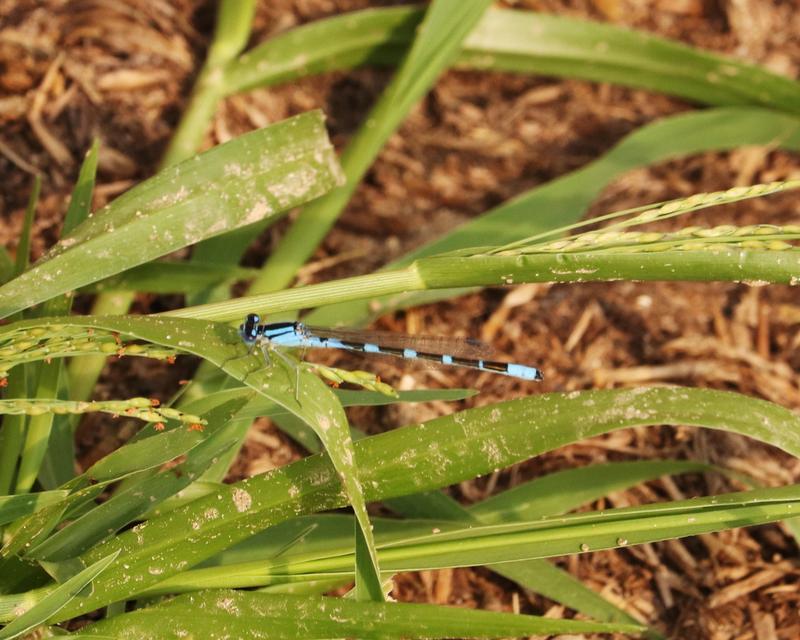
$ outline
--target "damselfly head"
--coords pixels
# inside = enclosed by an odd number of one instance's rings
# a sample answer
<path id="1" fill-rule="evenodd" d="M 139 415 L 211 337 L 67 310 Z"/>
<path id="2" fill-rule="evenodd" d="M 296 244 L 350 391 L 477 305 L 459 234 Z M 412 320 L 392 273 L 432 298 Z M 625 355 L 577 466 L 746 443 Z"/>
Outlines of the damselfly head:
<path id="1" fill-rule="evenodd" d="M 258 329 L 260 318 L 257 314 L 251 314 L 253 313 L 247 315 L 244 323 L 239 326 L 239 332 L 240 336 L 244 342 L 249 343 L 255 342 L 258 337 Z"/>

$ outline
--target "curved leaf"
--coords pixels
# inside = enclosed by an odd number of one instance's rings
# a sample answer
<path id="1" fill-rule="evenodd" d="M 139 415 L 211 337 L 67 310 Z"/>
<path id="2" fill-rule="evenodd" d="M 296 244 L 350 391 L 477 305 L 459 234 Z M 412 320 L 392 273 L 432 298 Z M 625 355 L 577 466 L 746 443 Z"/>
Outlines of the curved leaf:
<path id="1" fill-rule="evenodd" d="M 66 498 L 68 492 L 64 490 L 55 490 L 19 495 L 6 495 L 0 496 L 0 525 L 4 525 L 52 504 L 56 503 Z"/>
<path id="2" fill-rule="evenodd" d="M 118 554 L 113 553 L 89 566 L 59 586 L 31 608 L 17 617 L 0 631 L 0 639 L 7 640 L 18 637 L 37 626 L 44 623 L 51 617 L 55 615 L 74 598 L 115 560 Z"/>
<path id="3" fill-rule="evenodd" d="M 118 639 L 136 637 L 207 637 L 209 628 L 218 637 L 265 639 L 273 640 L 318 639 L 353 637 L 378 640 L 388 637 L 419 638 L 500 638 L 546 634 L 607 632 L 637 633 L 641 626 L 554 619 L 532 616 L 420 604 L 357 602 L 351 600 L 222 590 L 212 590 L 200 593 L 177 597 L 164 603 L 96 623 L 81 632 L 88 637 L 99 635 Z"/>
<path id="4" fill-rule="evenodd" d="M 342 156 L 342 166 L 347 179 L 344 185 L 306 207 L 295 220 L 277 248 L 272 253 L 251 286 L 253 294 L 282 289 L 294 279 L 297 270 L 313 253 L 341 213 L 369 167 L 410 110 L 430 88 L 456 55 L 464 38 L 488 7 L 490 0 L 473 0 L 466 4 L 459 0 L 435 0 L 426 8 L 425 17 L 416 32 L 412 46 L 389 84 L 366 118 L 366 122 L 350 141 Z"/>
<path id="5" fill-rule="evenodd" d="M 387 267 L 394 268 L 409 264 L 417 259 L 464 248 L 485 245 L 487 237 L 500 245 L 577 222 L 582 217 L 595 197 L 612 181 L 632 169 L 702 152 L 727 150 L 746 145 L 769 145 L 792 150 L 800 150 L 800 118 L 765 109 L 732 107 L 679 114 L 644 126 L 631 133 L 604 155 L 581 168 L 520 195 L 405 256 Z M 391 308 L 424 303 L 461 294 L 465 290 L 419 291 L 406 293 L 399 288 L 387 295 L 366 290 L 359 303 L 351 301 L 331 305 L 326 298 L 315 304 L 311 295 L 294 309 L 329 304 L 304 318 L 310 323 L 325 326 L 340 324 L 354 326 Z M 249 306 L 265 313 L 271 311 L 269 300 Z M 359 282 L 363 290 L 367 282 Z"/>
<path id="6" fill-rule="evenodd" d="M 509 489 L 468 507 L 469 514 L 484 524 L 496 524 L 518 520 L 533 520 L 540 517 L 564 513 L 609 494 L 661 476 L 683 473 L 721 471 L 718 467 L 688 460 L 646 460 L 598 464 L 552 473 Z"/>
<path id="7" fill-rule="evenodd" d="M 794 516 L 800 508 L 800 484 L 791 486 L 726 494 L 686 500 L 539 518 L 535 520 L 493 524 L 458 521 L 376 521 L 381 566 L 387 571 L 415 571 L 490 564 L 501 572 L 505 564 L 652 542 L 739 527 L 763 524 Z M 145 593 L 151 595 L 213 587 L 254 587 L 289 582 L 353 576 L 356 557 L 348 536 L 343 538 L 340 533 L 329 545 L 317 537 L 317 544 L 299 547 L 259 559 L 190 571 L 167 580 Z"/>
<path id="8" fill-rule="evenodd" d="M 138 185 L 92 216 L 61 241 L 31 269 L 0 287 L 0 317 L 4 317 L 55 296 L 115 274 L 199 241 L 258 221 L 320 196 L 338 183 L 342 174 L 324 127 L 322 113 L 314 111 L 247 134 L 164 171 Z"/>
<path id="9" fill-rule="evenodd" d="M 464 293 L 463 287 L 496 286 L 536 282 L 590 282 L 626 279 L 637 281 L 684 281 L 800 284 L 800 251 L 721 247 L 717 249 L 668 251 L 649 253 L 614 253 L 586 252 L 501 255 L 485 255 L 421 258 L 407 268 L 359 276 L 262 295 L 180 309 L 164 313 L 161 317 L 214 319 L 228 321 L 241 318 L 247 312 L 275 313 L 338 302 L 335 313 L 326 308 L 308 317 L 321 322 L 336 322 L 336 318 L 347 318 L 352 324 L 363 320 L 372 307 L 366 301 L 396 292 L 387 302 L 394 306 L 422 299 L 432 300 Z M 386 310 L 376 303 L 375 309 Z"/>
<path id="10" fill-rule="evenodd" d="M 474 409 L 353 443 L 366 499 L 378 500 L 437 488 L 497 469 L 574 441 L 628 426 L 668 423 L 688 424 L 729 430 L 755 437 L 798 455 L 800 451 L 800 417 L 777 405 L 735 394 L 709 390 L 678 388 L 648 389 L 541 395 Z M 220 490 L 153 520 L 135 534 L 125 533 L 85 554 L 85 563 L 118 548 L 122 550 L 121 561 L 110 568 L 97 595 L 76 602 L 63 613 L 67 618 L 143 591 L 274 524 L 298 515 L 343 506 L 347 501 L 335 469 L 326 456 L 315 456 Z M 250 508 L 245 511 L 236 510 L 236 495 L 243 490 L 250 497 Z M 215 518 L 207 518 L 210 509 Z"/>
<path id="11" fill-rule="evenodd" d="M 359 479 L 349 428 L 343 408 L 331 391 L 319 378 L 280 354 L 273 355 L 274 363 L 267 367 L 259 355 L 251 354 L 234 329 L 222 324 L 192 320 L 157 317 L 109 317 L 74 317 L 41 319 L 16 323 L 0 328 L 0 334 L 49 325 L 91 327 L 102 328 L 197 355 L 220 367 L 230 375 L 282 407 L 312 427 L 328 452 L 362 529 L 377 574 L 377 561 L 371 528 L 366 511 L 363 489 Z M 252 507 L 252 496 L 241 487 L 229 496 L 235 513 L 248 514 Z M 165 572 L 177 567 L 168 559 L 169 569 L 162 567 Z"/>
<path id="12" fill-rule="evenodd" d="M 790 79 L 729 57 L 707 52 L 661 37 L 617 26 L 536 12 L 494 8 L 488 10 L 464 42 L 458 65 L 486 70 L 509 71 L 581 78 L 650 89 L 714 105 L 755 104 L 800 113 L 800 87 Z M 424 11 L 413 7 L 394 7 L 353 12 L 301 26 L 272 38 L 242 55 L 226 68 L 225 79 L 228 93 L 240 92 L 259 86 L 275 84 L 314 74 L 366 64 L 394 65 L 401 59 L 413 38 Z"/>

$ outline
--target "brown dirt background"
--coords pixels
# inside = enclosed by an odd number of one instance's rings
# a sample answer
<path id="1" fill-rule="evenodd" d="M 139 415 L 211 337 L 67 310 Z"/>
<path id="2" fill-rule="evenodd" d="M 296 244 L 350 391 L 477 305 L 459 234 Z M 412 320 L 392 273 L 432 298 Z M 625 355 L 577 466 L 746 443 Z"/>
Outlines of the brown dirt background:
<path id="1" fill-rule="evenodd" d="M 14 252 L 34 172 L 45 179 L 33 244 L 36 257 L 55 240 L 80 160 L 94 135 L 103 140 L 95 205 L 101 206 L 153 172 L 179 117 L 213 29 L 214 3 L 206 1 L 1 0 L 0 15 L 0 241 Z M 796 289 L 725 284 L 613 283 L 501 288 L 383 318 L 380 327 L 400 331 L 480 336 L 517 361 L 542 364 L 547 380 L 540 386 L 458 371 L 399 368 L 397 364 L 375 363 L 374 368 L 397 387 L 474 386 L 482 393 L 463 407 L 532 392 L 664 383 L 732 389 L 800 409 L 800 309 Z M 642 91 L 579 81 L 495 73 L 448 72 L 387 145 L 337 226 L 298 279 L 307 283 L 366 272 L 520 192 L 580 167 L 647 122 L 694 107 L 682 101 Z M 612 551 L 570 556 L 557 562 L 609 599 L 676 638 L 758 640 L 800 638 L 797 544 L 780 524 Z M 503 5 L 607 21 L 655 33 L 761 65 L 796 79 L 800 62 L 800 3 L 784 0 L 526 0 Z M 679 426 L 627 430 L 595 438 L 451 489 L 465 504 L 550 471 L 606 461 L 657 458 L 691 458 L 747 472 L 769 486 L 800 480 L 800 460 L 741 437 Z M 388 70 L 362 69 L 330 74 L 230 98 L 219 108 L 206 139 L 206 147 L 307 109 L 324 108 L 335 144 L 343 146 L 389 78 Z M 696 156 L 629 173 L 607 187 L 592 209 L 593 214 L 742 184 L 800 177 L 796 155 L 761 147 Z M 479 568 L 399 575 L 394 593 L 398 599 L 569 617 L 574 613 Z M 260 3 L 252 41 L 337 12 L 397 3 L 356 0 L 279 0 Z M 98 398 L 144 393 L 167 398 L 192 364 L 170 370 L 157 364 L 121 361 L 109 367 L 97 391 Z M 600 509 L 742 489 L 717 475 L 690 475 L 656 481 L 608 497 L 586 508 Z M 267 422 L 256 424 L 230 479 L 263 472 L 303 454 Z M 702 224 L 798 221 L 797 206 L 791 193 L 702 213 Z M 349 412 L 354 423 L 373 432 L 452 411 L 453 405 L 431 404 Z M 117 446 L 133 428 L 92 418 L 80 430 L 82 462 L 87 463 Z M 286 226 L 280 223 L 255 245 L 246 262 L 258 265 Z M 139 296 L 135 309 L 146 312 L 180 304 L 180 300 Z"/>

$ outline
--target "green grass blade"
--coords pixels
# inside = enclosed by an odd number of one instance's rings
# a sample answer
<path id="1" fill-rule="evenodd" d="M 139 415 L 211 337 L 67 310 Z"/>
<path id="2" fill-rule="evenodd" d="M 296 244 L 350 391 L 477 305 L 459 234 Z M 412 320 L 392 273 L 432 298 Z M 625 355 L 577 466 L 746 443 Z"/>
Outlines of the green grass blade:
<path id="1" fill-rule="evenodd" d="M 0 433 L 0 495 L 11 493 L 16 484 L 16 477 L 19 459 L 24 447 L 27 419 L 23 416 L 5 416 Z M 27 205 L 13 270 L 14 276 L 19 276 L 28 267 L 30 252 L 31 230 L 41 189 L 41 178 L 36 174 Z M 22 366 L 17 370 L 16 379 L 9 384 L 5 397 L 10 398 L 23 398 L 28 396 L 27 380 L 30 367 Z M 2 376 L 4 383 L 6 376 Z"/>
<path id="2" fill-rule="evenodd" d="M 38 474 L 38 480 L 43 489 L 54 490 L 74 478 L 76 474 L 73 462 L 75 458 L 75 448 L 72 427 L 74 416 L 61 416 L 55 418 L 48 442 L 48 446 Z M 67 396 L 67 391 L 60 392 L 60 396 Z"/>
<path id="3" fill-rule="evenodd" d="M 679 501 L 545 518 L 529 522 L 466 527 L 433 535 L 426 530 L 417 543 L 412 539 L 393 542 L 390 547 L 381 546 L 382 561 L 387 570 L 409 570 L 498 563 L 607 549 L 777 521 L 795 515 L 800 507 L 800 484 L 784 487 L 764 489 Z M 352 555 L 349 560 L 352 569 Z"/>
<path id="4" fill-rule="evenodd" d="M 247 399 L 231 400 L 204 416 L 209 424 L 202 434 L 179 428 L 125 446 L 100 461 L 86 472 L 87 477 L 97 477 L 104 480 L 115 480 L 132 471 L 151 468 L 157 459 L 173 459 L 186 453 L 186 459 L 174 467 L 166 469 L 115 494 L 109 499 L 71 522 L 39 545 L 29 550 L 26 555 L 40 560 L 61 561 L 74 557 L 138 518 L 158 504 L 186 488 L 207 469 L 231 446 L 231 434 L 230 421 Z M 105 464 L 107 459 L 126 449 L 128 459 L 124 466 Z M 171 435 L 177 435 L 180 439 L 177 443 L 173 437 L 167 444 L 160 444 Z M 161 449 L 159 453 L 148 452 L 146 448 Z"/>
<path id="5" fill-rule="evenodd" d="M 663 460 L 648 460 L 591 465 L 586 467 L 557 472 L 517 486 L 473 505 L 468 510 L 470 514 L 485 524 L 490 524 L 521 520 L 533 520 L 539 517 L 561 514 L 616 491 L 624 490 L 634 485 L 669 474 L 710 472 L 717 469 L 710 465 L 689 461 Z"/>
<path id="6" fill-rule="evenodd" d="M 757 438 L 797 455 L 800 451 L 800 418 L 790 411 L 770 403 L 730 393 L 702 389 L 658 388 L 545 395 L 505 402 L 447 416 L 416 427 L 400 429 L 353 443 L 366 500 L 378 500 L 434 489 L 501 468 L 574 441 L 626 427 L 650 424 L 687 424 L 727 430 Z M 97 595 L 76 602 L 63 612 L 64 619 L 131 596 L 132 589 L 145 590 L 270 526 L 301 514 L 341 507 L 347 503 L 337 472 L 325 456 L 314 456 L 238 484 L 225 486 L 220 491 L 148 522 L 148 526 L 134 535 L 128 531 L 84 554 L 87 564 L 115 549 L 122 549 L 124 562 L 110 568 Z M 237 507 L 242 490 L 249 496 L 249 508 L 241 512 Z M 202 516 L 211 507 L 220 516 L 210 522 Z M 160 574 L 149 573 L 157 557 Z"/>
<path id="7" fill-rule="evenodd" d="M 256 4 L 254 0 L 223 0 L 219 6 L 215 31 L 208 53 L 207 64 L 214 67 L 219 67 L 228 63 L 244 49 L 250 36 L 251 26 L 255 12 Z"/>
<path id="8" fill-rule="evenodd" d="M 247 44 L 255 10 L 255 0 L 222 0 L 219 4 L 215 31 L 206 60 L 194 86 L 188 106 L 171 140 L 162 162 L 162 167 L 169 167 L 185 160 L 195 154 L 212 118 L 218 102 L 224 96 L 225 88 L 224 71 L 229 62 L 237 56 Z"/>
<path id="9" fill-rule="evenodd" d="M 165 170 L 122 195 L 100 213 L 78 227 L 33 268 L 0 288 L 0 316 L 4 317 L 42 301 L 149 261 L 185 246 L 279 213 L 321 195 L 339 182 L 339 167 L 326 133 L 321 112 L 310 112 L 240 137 L 190 160 Z"/>
<path id="10" fill-rule="evenodd" d="M 7 415 L 3 417 L 2 428 L 0 432 L 0 495 L 10 494 L 15 484 L 16 473 L 18 466 L 18 462 L 24 443 L 25 435 L 26 419 L 25 415 Z M 27 380 L 29 367 L 25 364 L 16 368 L 7 388 L 5 398 L 25 398 L 28 394 L 28 387 Z"/>
<path id="11" fill-rule="evenodd" d="M 77 317 L 49 319 L 49 323 L 64 326 L 96 327 L 118 332 L 153 343 L 171 347 L 200 356 L 223 369 L 234 378 L 241 381 L 304 421 L 315 430 L 333 461 L 372 553 L 373 563 L 377 574 L 377 556 L 375 552 L 361 484 L 358 476 L 348 424 L 343 410 L 330 389 L 318 378 L 303 368 L 289 370 L 290 362 L 277 361 L 267 368 L 259 357 L 250 353 L 233 328 L 220 324 L 189 320 L 148 317 L 110 317 L 103 318 Z M 48 326 L 46 321 L 39 320 L 9 325 L 0 329 L 0 334 L 37 326 L 37 322 Z M 251 499 L 244 490 L 233 499 L 241 513 L 248 512 Z"/>
<path id="12" fill-rule="evenodd" d="M 412 106 L 418 102 L 449 64 L 458 51 L 464 37 L 471 30 L 490 3 L 486 0 L 474 0 L 466 4 L 458 0 L 434 0 L 429 7 L 412 46 L 393 79 L 367 117 L 364 124 L 350 142 L 342 157 L 342 164 L 346 177 L 346 184 L 306 207 L 301 213 L 251 286 L 250 291 L 255 294 L 282 289 L 291 282 L 300 266 L 309 258 L 335 222 L 366 172 L 388 139 L 406 117 Z"/>
<path id="13" fill-rule="evenodd" d="M 251 312 L 264 313 L 266 308 L 270 314 L 351 300 L 358 300 L 405 291 L 417 291 L 424 288 L 423 282 L 413 270 L 404 269 L 342 279 L 332 282 L 300 287 L 269 294 L 250 296 L 178 309 L 160 314 L 165 317 L 179 317 L 231 321 L 235 320 L 239 321 Z"/>
<path id="14" fill-rule="evenodd" d="M 306 24 L 277 35 L 247 51 L 227 66 L 225 77 L 226 93 L 231 94 L 287 82 L 304 77 L 336 70 L 345 70 L 364 65 L 377 65 L 392 66 L 400 63 L 414 40 L 417 28 L 425 15 L 425 9 L 416 7 L 394 7 L 383 9 L 369 9 L 351 12 Z"/>
<path id="15" fill-rule="evenodd" d="M 265 295 L 245 297 L 223 303 L 211 303 L 164 313 L 161 317 L 210 319 L 225 321 L 240 319 L 248 312 L 256 311 L 264 315 L 338 302 L 371 299 L 373 295 L 385 295 L 391 292 L 423 292 L 441 297 L 461 293 L 456 288 L 495 286 L 539 282 L 590 282 L 619 280 L 777 283 L 795 285 L 800 277 L 800 250 L 726 248 L 721 246 L 714 249 L 667 251 L 656 253 L 599 253 L 593 252 L 556 254 L 481 255 L 466 257 L 442 257 L 422 258 L 405 269 L 349 278 Z M 332 320 L 342 316 L 327 313 L 313 315 L 313 320 Z M 352 306 L 358 310 L 347 318 L 356 323 L 365 307 Z"/>
<path id="16" fill-rule="evenodd" d="M 4 247 L 0 247 L 0 284 L 3 284 L 15 275 L 15 265 L 9 254 L 7 249 Z"/>
<path id="17" fill-rule="evenodd" d="M 34 512 L 39 509 L 59 501 L 66 497 L 68 491 L 58 490 L 40 492 L 30 495 L 0 496 L 0 525 L 6 524 Z"/>
<path id="18" fill-rule="evenodd" d="M 154 261 L 133 268 L 123 273 L 105 279 L 82 288 L 81 293 L 93 293 L 113 291 L 131 291 L 161 294 L 195 294 L 220 285 L 228 285 L 237 281 L 252 279 L 258 273 L 256 269 L 243 268 L 233 265 L 208 263 L 193 261 L 191 263 L 167 261 Z"/>
<path id="19" fill-rule="evenodd" d="M 26 208 L 25 215 L 16 254 L 15 265 L 14 271 L 16 276 L 22 273 L 27 269 L 29 263 L 30 255 L 31 230 L 33 223 L 41 189 L 41 177 L 35 174 L 33 185 Z"/>
<path id="20" fill-rule="evenodd" d="M 661 37 L 612 25 L 534 12 L 492 8 L 486 12 L 475 28 L 465 39 L 457 64 L 462 67 L 572 77 L 650 89 L 712 105 L 757 104 L 797 113 L 800 109 L 797 85 L 790 79 L 728 57 L 707 52 Z M 272 38 L 244 54 L 226 69 L 227 92 L 232 93 L 288 81 L 314 74 L 366 65 L 396 65 L 413 39 L 423 11 L 414 7 L 394 7 L 353 12 L 301 26 Z"/>
<path id="21" fill-rule="evenodd" d="M 60 236 L 66 237 L 89 216 L 95 184 L 99 155 L 99 140 L 95 139 L 87 153 L 81 166 L 77 180 L 72 192 L 70 202 L 64 221 Z"/>
<path id="22" fill-rule="evenodd" d="M 46 453 L 53 423 L 53 414 L 48 412 L 40 415 L 34 415 L 30 418 L 22 451 L 16 485 L 16 493 L 24 493 L 30 491 L 37 477 Z M 51 364 L 40 367 L 34 397 L 38 399 L 48 399 L 57 397 L 59 388 L 62 365 L 61 361 L 57 360 Z"/>
<path id="23" fill-rule="evenodd" d="M 116 559 L 118 553 L 113 553 L 99 560 L 59 586 L 31 608 L 0 630 L 0 640 L 9 640 L 20 636 L 39 625 L 44 623 L 62 609 L 80 593 Z"/>
<path id="24" fill-rule="evenodd" d="M 53 425 L 53 413 L 45 413 L 30 418 L 17 476 L 16 491 L 22 493 L 29 491 L 34 484 L 46 455 Z M 64 221 L 61 236 L 66 236 L 88 217 L 95 183 L 99 152 L 99 143 L 96 139 L 87 153 L 79 173 L 78 177 Z M 54 363 L 40 368 L 38 381 L 35 386 L 33 398 L 58 398 L 63 365 L 60 359 Z M 39 315 L 67 315 L 72 307 L 72 297 L 62 296 L 50 300 L 43 305 Z"/>
<path id="25" fill-rule="evenodd" d="M 462 60 L 466 65 L 482 68 L 580 78 L 649 89 L 713 105 L 760 105 L 800 114 L 800 85 L 788 78 L 733 58 L 708 52 L 637 30 L 543 13 L 496 10 L 487 13 L 477 28 L 466 40 Z"/>
<path id="26" fill-rule="evenodd" d="M 380 574 L 376 573 L 370 553 L 370 548 L 357 521 L 355 521 L 353 526 L 355 539 L 354 547 L 355 585 L 353 591 L 355 599 L 361 602 L 382 602 L 386 600 Z"/>
<path id="27" fill-rule="evenodd" d="M 405 496 L 387 501 L 387 506 L 407 517 L 443 518 L 445 513 L 453 513 L 452 520 L 471 521 L 487 524 L 534 519 L 538 517 L 566 512 L 594 499 L 662 475 L 710 470 L 709 465 L 687 461 L 668 461 L 653 460 L 596 465 L 554 473 L 516 487 L 464 510 L 455 500 L 437 492 L 432 500 L 426 495 Z M 489 566 L 492 570 L 526 588 L 602 621 L 638 623 L 636 619 L 612 604 L 564 571 L 542 559 L 530 559 Z M 657 638 L 658 634 L 650 629 L 648 637 Z M 426 511 L 425 504 L 433 502 Z"/>
<path id="28" fill-rule="evenodd" d="M 800 250 L 782 251 L 720 248 L 715 250 L 669 251 L 658 253 L 584 253 L 536 255 L 482 256 L 462 258 L 425 258 L 416 262 L 415 266 L 427 289 L 446 289 L 458 287 L 497 286 L 505 284 L 533 282 L 578 282 L 628 280 L 639 281 L 661 281 L 742 282 L 796 284 L 800 282 Z"/>
<path id="29" fill-rule="evenodd" d="M 118 480 L 138 472 L 158 467 L 187 453 L 202 443 L 221 426 L 219 417 L 214 416 L 215 422 L 209 430 L 205 426 L 203 431 L 189 429 L 183 425 L 158 433 L 151 433 L 149 437 L 141 438 L 125 444 L 102 458 L 85 471 L 86 477 L 97 481 Z M 227 403 L 218 409 L 227 409 Z M 227 411 L 222 412 L 227 415 Z"/>
<path id="30" fill-rule="evenodd" d="M 170 634 L 206 637 L 210 628 L 218 636 L 278 640 L 293 640 L 297 638 L 320 639 L 355 637 L 373 640 L 389 637 L 420 638 L 493 638 L 570 633 L 614 632 L 637 633 L 642 627 L 630 625 L 612 625 L 585 621 L 557 620 L 532 616 L 418 604 L 386 603 L 366 603 L 340 599 L 217 590 L 178 597 L 167 602 L 97 623 L 81 631 L 88 637 L 98 634 L 104 637 L 123 638 Z"/>
<path id="31" fill-rule="evenodd" d="M 334 393 L 343 406 L 382 406 L 399 403 L 436 402 L 434 401 L 452 402 L 475 396 L 477 392 L 471 389 L 428 389 L 399 391 L 396 399 L 377 392 L 358 390 L 335 389 Z M 192 413 L 202 413 L 228 400 L 251 394 L 249 387 L 235 387 L 220 391 L 192 400 L 190 407 L 181 407 Z M 243 419 L 252 420 L 259 417 L 281 417 L 289 414 L 285 410 L 263 397 L 257 395 L 237 414 Z"/>
<path id="32" fill-rule="evenodd" d="M 791 150 L 800 150 L 800 119 L 765 109 L 735 107 L 687 113 L 663 119 L 634 131 L 603 156 L 580 169 L 535 188 L 505 203 L 448 234 L 412 252 L 386 268 L 396 268 L 407 265 L 420 258 L 486 244 L 486 238 L 504 244 L 574 223 L 582 218 L 591 203 L 607 184 L 629 170 L 696 153 L 727 150 L 746 145 L 770 145 Z M 383 296 L 370 295 L 358 303 L 350 301 L 314 311 L 306 319 L 309 323 L 327 326 L 339 323 L 354 326 L 391 308 L 414 305 L 457 295 L 464 291 L 414 292 L 406 295 L 398 290 Z"/>
<path id="33" fill-rule="evenodd" d="M 527 589 L 574 609 L 599 621 L 634 624 L 645 624 L 622 609 L 616 606 L 578 580 L 566 571 L 559 568 L 546 559 L 535 558 L 487 566 L 505 578 L 511 580 Z M 666 640 L 656 629 L 649 628 L 641 635 L 649 640 Z"/>
<path id="34" fill-rule="evenodd" d="M 600 621 L 611 622 L 626 622 L 636 624 L 641 622 L 608 601 L 565 571 L 553 565 L 547 559 L 529 559 L 516 562 L 508 562 L 487 567 L 498 574 L 517 583 L 523 588 L 545 596 Z M 391 507 L 407 517 L 426 517 L 437 520 L 444 518 L 451 519 L 455 521 L 480 522 L 454 500 L 437 491 L 435 501 L 425 500 L 430 494 L 407 496 L 387 501 Z M 428 507 L 428 514 L 415 516 L 416 506 L 421 497 Z M 649 630 L 647 637 L 655 639 L 659 637 L 655 631 Z M 436 509 L 439 500 L 446 502 L 444 509 Z"/>
<path id="35" fill-rule="evenodd" d="M 800 484 L 671 502 L 539 518 L 535 520 L 489 525 L 468 521 L 411 521 L 375 520 L 381 565 L 387 571 L 416 571 L 468 566 L 487 565 L 502 573 L 505 563 L 520 563 L 549 557 L 622 547 L 772 522 L 794 515 L 800 507 Z M 321 538 L 318 534 L 316 550 L 307 545 L 269 557 L 186 572 L 149 590 L 148 595 L 206 588 L 229 587 L 250 587 L 319 577 L 352 576 L 355 568 L 355 555 L 348 537 Z"/>

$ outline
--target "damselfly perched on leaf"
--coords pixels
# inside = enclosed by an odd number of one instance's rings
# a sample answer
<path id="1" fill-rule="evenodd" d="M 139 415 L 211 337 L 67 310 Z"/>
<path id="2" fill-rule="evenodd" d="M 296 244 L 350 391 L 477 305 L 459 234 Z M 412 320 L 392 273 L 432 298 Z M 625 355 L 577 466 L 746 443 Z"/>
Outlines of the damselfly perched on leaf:
<path id="1" fill-rule="evenodd" d="M 535 367 L 486 359 L 481 354 L 491 351 L 489 347 L 476 340 L 435 337 L 352 330 L 339 330 L 311 327 L 299 322 L 281 322 L 261 324 L 258 314 L 249 314 L 239 328 L 240 337 L 249 346 L 261 346 L 266 358 L 270 359 L 268 350 L 274 347 L 283 348 L 330 348 L 374 354 L 383 354 L 411 360 L 417 359 L 431 361 L 445 365 L 465 367 L 527 380 L 543 380 L 542 372 Z"/>

